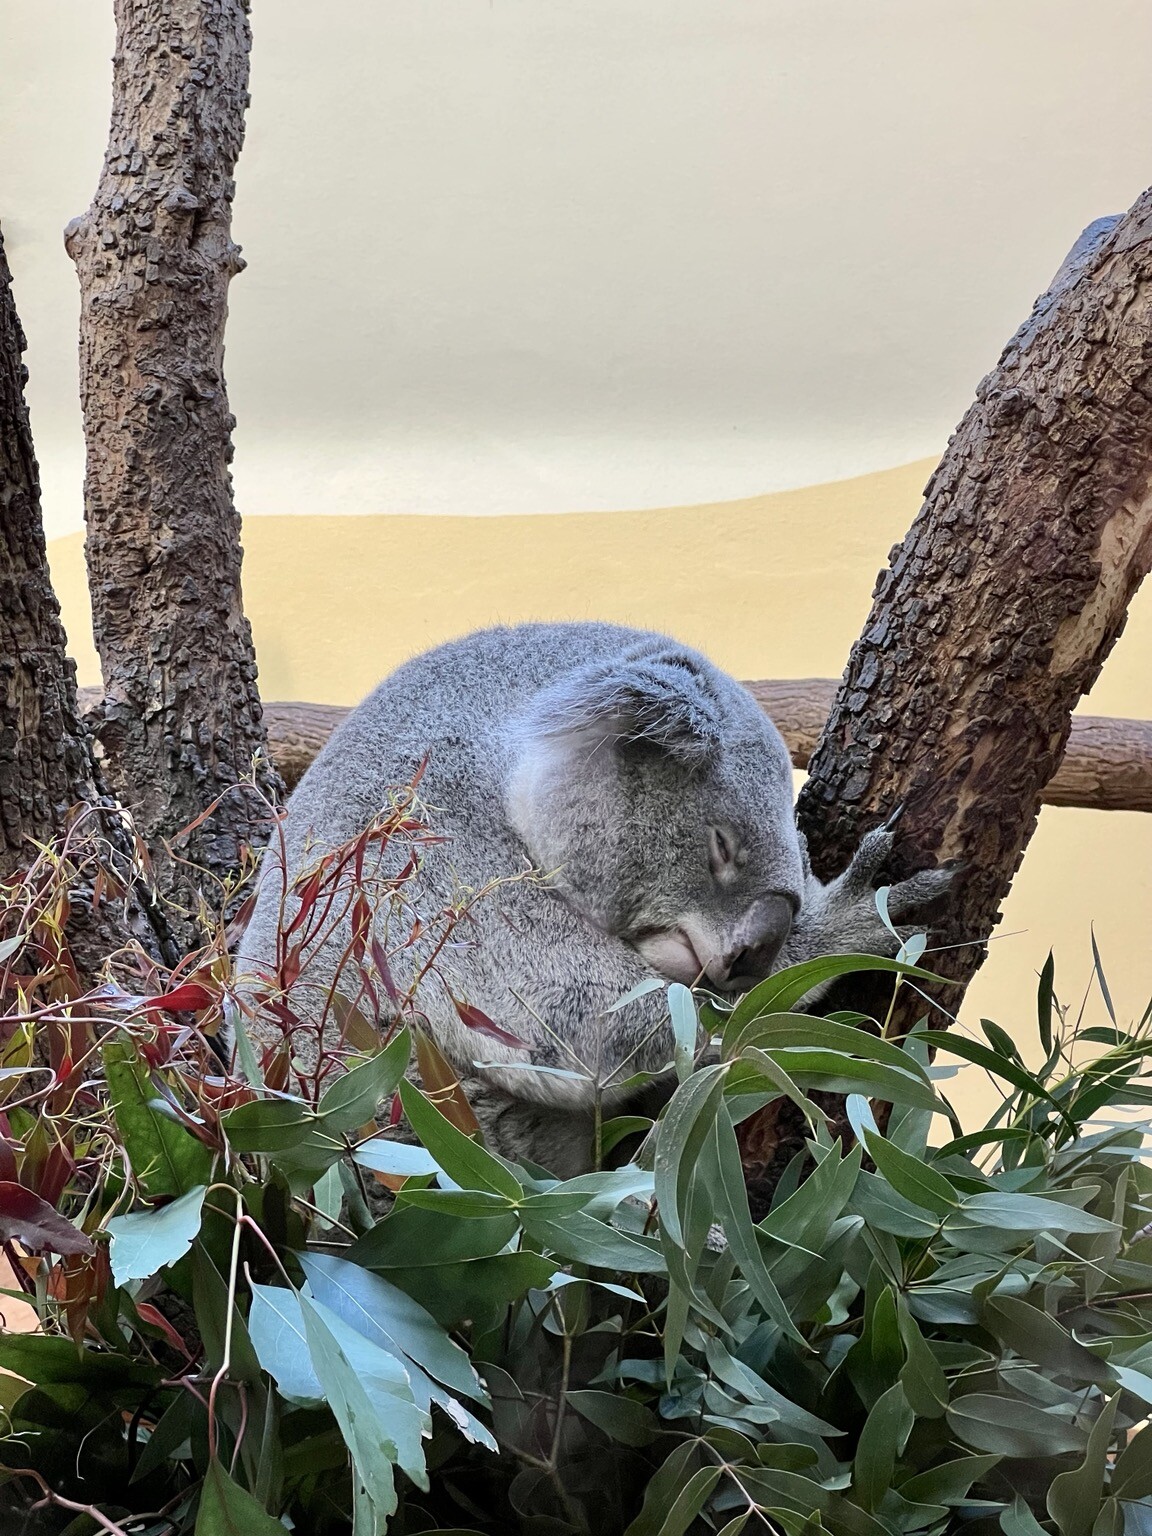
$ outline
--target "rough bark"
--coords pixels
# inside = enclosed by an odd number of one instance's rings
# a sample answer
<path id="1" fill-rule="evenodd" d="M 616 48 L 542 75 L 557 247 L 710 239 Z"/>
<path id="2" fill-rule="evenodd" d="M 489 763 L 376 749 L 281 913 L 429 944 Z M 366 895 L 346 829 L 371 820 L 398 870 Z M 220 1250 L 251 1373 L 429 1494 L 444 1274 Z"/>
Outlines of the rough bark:
<path id="1" fill-rule="evenodd" d="M 1070 738 L 1062 761 L 1042 793 L 1043 804 L 1105 810 L 1152 811 L 1152 720 L 1081 716 L 1073 720 Z M 795 767 L 805 770 L 818 742 L 839 685 L 831 679 L 757 680 L 745 685 L 781 730 Z M 350 712 L 346 706 L 270 701 L 262 705 L 270 756 L 287 789 L 293 789 L 339 722 Z M 80 689 L 81 705 L 85 713 L 98 711 L 103 694 L 99 688 Z"/>
<path id="2" fill-rule="evenodd" d="M 817 871 L 826 877 L 843 868 L 862 833 L 903 805 L 891 875 L 898 879 L 925 863 L 961 857 L 965 869 L 934 930 L 933 966 L 954 983 L 937 1001 L 952 1014 L 977 967 L 1069 737 L 1072 709 L 1094 680 L 1123 626 L 1128 604 L 1152 560 L 1152 198 L 1150 191 L 1125 216 L 1090 226 L 980 388 L 928 486 L 922 510 L 877 581 L 871 613 L 851 655 L 801 796 L 799 812 Z M 802 1134 L 790 1116 L 771 1106 L 745 1132 L 745 1160 L 769 1176 L 791 1156 Z M 926 1006 L 905 988 L 894 1028 L 908 1028 Z"/>
<path id="3" fill-rule="evenodd" d="M 105 161 L 93 204 L 65 233 L 81 288 L 81 393 L 87 449 L 85 504 L 93 624 L 106 689 L 98 731 L 112 783 L 154 850 L 250 773 L 264 738 L 251 633 L 242 608 L 240 526 L 231 491 L 232 426 L 222 369 L 228 283 L 243 264 L 230 232 L 233 171 L 242 142 L 250 39 L 246 0 L 115 0 L 117 28 L 111 125 Z M 217 875 L 234 867 L 239 842 L 257 836 L 258 818 L 251 796 L 233 792 L 190 842 L 190 856 Z M 256 775 L 264 790 L 276 789 L 275 774 L 266 763 Z"/>
<path id="4" fill-rule="evenodd" d="M 96 800 L 89 743 L 78 709 L 74 664 L 66 655 L 66 640 L 50 578 L 40 508 L 39 478 L 23 389 L 27 373 L 21 357 L 26 345 L 11 292 L 11 277 L 0 232 L 0 878 L 9 874 L 28 857 L 32 840 L 47 841 L 58 829 L 68 809 L 77 803 Z"/>

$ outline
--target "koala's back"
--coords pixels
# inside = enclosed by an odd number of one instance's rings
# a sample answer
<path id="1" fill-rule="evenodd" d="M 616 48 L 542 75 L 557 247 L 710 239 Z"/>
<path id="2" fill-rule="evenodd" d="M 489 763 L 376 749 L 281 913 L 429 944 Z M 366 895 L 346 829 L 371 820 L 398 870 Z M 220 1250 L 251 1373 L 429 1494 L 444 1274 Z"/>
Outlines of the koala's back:
<path id="1" fill-rule="evenodd" d="M 510 751 L 510 723 L 520 709 L 544 687 L 567 672 L 586 663 L 609 659 L 657 636 L 628 628 L 591 621 L 487 629 L 442 645 L 407 662 L 387 677 L 338 727 L 301 780 L 290 801 L 287 834 L 290 856 L 298 854 L 307 838 L 331 847 L 356 835 L 385 804 L 388 791 L 408 783 L 424 764 L 420 798 L 439 811 L 438 824 L 453 840 L 474 835 L 498 848 L 507 843 L 504 826 L 494 822 L 493 807 L 499 804 Z"/>

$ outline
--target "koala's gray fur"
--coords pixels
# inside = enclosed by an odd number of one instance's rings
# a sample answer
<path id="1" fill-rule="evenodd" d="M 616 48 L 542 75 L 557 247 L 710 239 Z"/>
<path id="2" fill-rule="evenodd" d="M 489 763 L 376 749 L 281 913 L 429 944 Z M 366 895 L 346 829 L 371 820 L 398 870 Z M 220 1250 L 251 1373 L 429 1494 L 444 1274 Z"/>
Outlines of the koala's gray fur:
<path id="1" fill-rule="evenodd" d="M 482 631 L 419 656 L 390 675 L 337 729 L 293 793 L 285 825 L 289 885 L 325 849 L 351 839 L 426 762 L 420 793 L 448 840 L 426 852 L 421 882 L 435 904 L 494 879 L 536 869 L 546 878 L 511 880 L 476 902 L 462 943 L 446 947 L 437 965 L 446 987 L 431 982 L 418 999 L 437 1043 L 461 1075 L 490 1143 L 509 1156 L 525 1155 L 565 1175 L 588 1165 L 595 1082 L 608 1086 L 606 1113 L 620 1112 L 619 1083 L 636 1071 L 661 1069 L 671 1057 L 665 995 L 655 990 L 612 1012 L 622 995 L 656 975 L 691 983 L 701 973 L 718 990 L 741 991 L 780 966 L 829 952 L 891 953 L 895 947 L 875 908 L 871 884 L 892 842 L 885 830 L 866 837 L 849 871 L 826 887 L 813 877 L 794 820 L 790 759 L 780 734 L 745 689 L 698 653 L 664 636 L 598 623 L 561 623 Z M 257 976 L 272 957 L 285 880 L 274 847 L 266 856 L 256 907 L 241 947 L 239 975 Z M 893 888 L 888 909 L 895 918 L 945 889 L 948 875 L 933 870 Z M 464 1027 L 448 989 L 528 1045 L 516 1048 Z M 395 966 L 415 964 L 419 950 L 393 956 Z M 526 1060 L 557 1073 L 515 1069 Z"/>

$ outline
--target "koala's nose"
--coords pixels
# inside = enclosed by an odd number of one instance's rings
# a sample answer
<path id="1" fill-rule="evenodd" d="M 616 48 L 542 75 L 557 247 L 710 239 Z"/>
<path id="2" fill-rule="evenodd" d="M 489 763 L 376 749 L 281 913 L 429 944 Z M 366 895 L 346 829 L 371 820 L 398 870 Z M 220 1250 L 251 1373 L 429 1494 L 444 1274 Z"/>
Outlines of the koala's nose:
<path id="1" fill-rule="evenodd" d="M 793 919 L 792 904 L 783 896 L 771 896 L 758 901 L 738 930 L 731 948 L 708 967 L 710 979 L 727 990 L 746 990 L 769 975 L 791 930 Z"/>

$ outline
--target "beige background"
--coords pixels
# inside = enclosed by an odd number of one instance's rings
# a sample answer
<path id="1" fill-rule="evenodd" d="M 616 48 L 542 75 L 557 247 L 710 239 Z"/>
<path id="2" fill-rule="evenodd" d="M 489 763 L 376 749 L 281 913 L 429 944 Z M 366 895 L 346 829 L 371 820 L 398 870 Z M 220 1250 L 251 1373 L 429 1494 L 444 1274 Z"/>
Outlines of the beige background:
<path id="1" fill-rule="evenodd" d="M 250 137 L 240 165 L 235 229 L 251 265 L 234 286 L 227 365 L 237 427 L 236 495 L 247 520 L 246 588 L 267 696 L 353 701 L 400 657 L 474 624 L 533 616 L 602 616 L 658 626 L 701 645 L 740 676 L 837 674 L 866 611 L 873 576 L 915 512 L 921 485 L 974 388 L 1085 222 L 1128 205 L 1152 177 L 1152 13 L 1142 0 L 589 0 L 256 0 Z M 0 207 L 30 346 L 31 398 L 56 575 L 83 681 L 96 681 L 83 598 L 74 283 L 59 231 L 90 197 L 103 151 L 112 30 L 105 0 L 3 0 Z M 1046 813 L 1006 911 L 1004 932 L 968 1004 L 1027 1037 L 1035 972 L 1052 943 L 1070 994 L 1088 979 L 1088 925 L 1094 921 L 1119 1003 L 1130 1014 L 1152 989 L 1147 941 L 1152 879 L 1152 819 L 1066 811 Z M 1152 593 L 1146 593 L 1089 706 L 1099 712 L 1152 716 Z"/>

